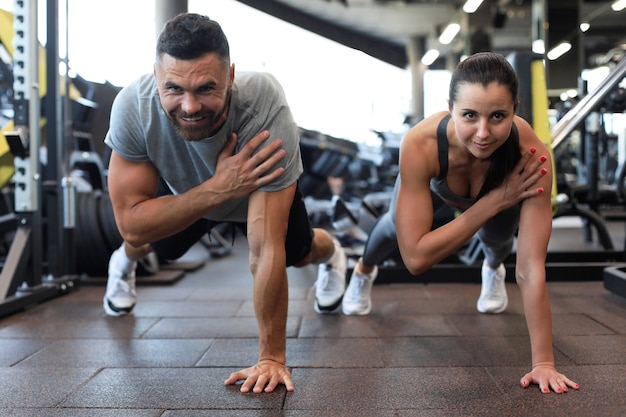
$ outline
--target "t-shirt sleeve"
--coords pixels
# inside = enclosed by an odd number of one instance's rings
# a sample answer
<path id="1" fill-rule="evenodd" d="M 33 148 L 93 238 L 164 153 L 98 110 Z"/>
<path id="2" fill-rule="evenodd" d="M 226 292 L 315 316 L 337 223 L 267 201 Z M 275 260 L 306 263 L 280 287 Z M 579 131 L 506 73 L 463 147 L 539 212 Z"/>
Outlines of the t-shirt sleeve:
<path id="1" fill-rule="evenodd" d="M 248 137 L 246 142 L 263 130 L 270 131 L 270 138 L 265 142 L 268 143 L 277 138 L 281 139 L 283 143 L 282 148 L 286 152 L 286 156 L 272 169 L 282 167 L 286 170 L 278 179 L 260 188 L 264 191 L 276 191 L 286 188 L 298 180 L 303 170 L 300 149 L 298 128 L 296 124 L 282 88 L 277 80 L 269 74 L 263 74 L 259 81 L 258 100 L 255 106 L 254 117 L 258 122 L 249 124 L 249 126 L 256 126 L 247 132 Z"/>
<path id="2" fill-rule="evenodd" d="M 133 83 L 121 90 L 116 97 L 112 105 L 110 118 L 109 129 L 105 137 L 105 144 L 125 159 L 134 162 L 146 162 L 149 160 L 145 143 L 141 113 L 139 102 L 140 98 L 137 92 L 137 84 Z"/>

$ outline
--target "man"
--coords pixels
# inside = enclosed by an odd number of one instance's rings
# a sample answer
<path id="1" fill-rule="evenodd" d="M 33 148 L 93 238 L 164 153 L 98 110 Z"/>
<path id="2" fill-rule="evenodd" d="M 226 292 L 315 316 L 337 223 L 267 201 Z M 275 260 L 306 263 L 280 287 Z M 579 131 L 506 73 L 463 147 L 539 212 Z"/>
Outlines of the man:
<path id="1" fill-rule="evenodd" d="M 104 142 L 113 149 L 108 172 L 108 185 L 117 225 L 126 242 L 111 256 L 104 308 L 108 315 L 128 314 L 135 305 L 135 262 L 154 250 L 161 259 L 177 259 L 219 222 L 232 222 L 246 233 L 250 249 L 250 268 L 254 279 L 253 297 L 259 332 L 259 359 L 256 365 L 231 374 L 225 383 L 230 385 L 242 380 L 241 392 L 272 392 L 278 384 L 284 384 L 289 392 L 293 390 L 291 376 L 285 365 L 287 302 L 287 267 L 319 263 L 315 308 L 320 313 L 335 312 L 340 307 L 345 285 L 346 260 L 340 245 L 324 230 L 311 228 L 297 182 L 302 170 L 297 129 L 281 87 L 271 75 L 259 73 L 236 74 L 230 60 L 228 42 L 218 23 L 205 16 L 185 13 L 168 21 L 158 39 L 154 72 L 138 79 L 119 93 L 112 107 L 110 128 Z"/>

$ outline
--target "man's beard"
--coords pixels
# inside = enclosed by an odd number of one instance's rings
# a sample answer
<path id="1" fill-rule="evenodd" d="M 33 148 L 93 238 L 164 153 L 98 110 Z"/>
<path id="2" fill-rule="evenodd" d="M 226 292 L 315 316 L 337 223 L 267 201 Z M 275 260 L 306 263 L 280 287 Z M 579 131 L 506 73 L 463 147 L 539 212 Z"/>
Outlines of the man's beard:
<path id="1" fill-rule="evenodd" d="M 231 93 L 229 92 L 228 96 L 221 110 L 216 113 L 211 111 L 203 110 L 194 114 L 188 114 L 184 112 L 176 110 L 168 114 L 169 118 L 175 129 L 184 140 L 192 142 L 196 141 L 200 141 L 213 135 L 218 131 L 221 126 L 220 120 L 230 106 Z M 182 126 L 179 122 L 179 118 L 196 119 L 202 119 L 204 123 L 208 120 L 210 122 L 197 126 Z"/>
<path id="2" fill-rule="evenodd" d="M 212 119 L 212 115 L 205 112 L 197 113 L 193 115 L 189 115 L 183 112 L 176 111 L 169 114 L 169 118 L 178 134 L 186 141 L 199 141 L 210 136 L 210 134 L 214 129 L 214 124 L 213 122 L 203 125 L 194 127 L 186 126 L 183 127 L 179 122 L 179 118 L 207 117 Z"/>

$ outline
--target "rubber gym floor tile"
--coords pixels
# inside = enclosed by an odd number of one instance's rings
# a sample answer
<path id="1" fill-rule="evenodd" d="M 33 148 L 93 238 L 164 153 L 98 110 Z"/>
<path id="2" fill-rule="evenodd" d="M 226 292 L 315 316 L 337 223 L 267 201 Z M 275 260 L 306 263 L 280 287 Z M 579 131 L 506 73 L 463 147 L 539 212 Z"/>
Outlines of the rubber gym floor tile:
<path id="1" fill-rule="evenodd" d="M 444 317 L 433 315 L 414 316 L 404 315 L 383 315 L 376 311 L 367 316 L 319 315 L 312 317 L 303 317 L 302 326 L 299 337 L 303 338 L 316 337 L 337 337 L 341 338 L 352 337 L 384 337 L 393 336 L 397 337 L 406 336 L 435 336 L 458 335 L 455 330 Z"/>
<path id="2" fill-rule="evenodd" d="M 553 314 L 553 331 L 554 335 L 600 335 L 615 334 L 614 331 L 600 323 L 590 318 L 585 314 Z"/>
<path id="3" fill-rule="evenodd" d="M 56 299 L 40 304 L 35 307 L 24 311 L 21 317 L 25 318 L 30 317 L 36 317 L 40 319 L 90 318 L 96 318 L 103 315 L 102 301 L 103 293 L 98 296 L 100 303 L 95 305 L 92 301 L 81 300 L 76 298 Z"/>
<path id="4" fill-rule="evenodd" d="M 189 296 L 187 300 L 196 301 L 220 301 L 243 300 L 252 300 L 253 297 L 252 288 L 247 286 L 239 288 L 235 292 L 233 288 L 225 287 L 215 287 L 208 285 L 205 287 L 200 287 Z"/>
<path id="5" fill-rule="evenodd" d="M 339 339 L 317 338 L 287 339 L 287 356 L 291 366 L 298 367 L 349 368 L 354 367 L 371 368 L 384 367 L 383 356 L 383 347 L 378 339 L 372 338 L 351 338 Z"/>
<path id="6" fill-rule="evenodd" d="M 39 339 L 94 338 L 98 339 L 103 338 L 120 339 L 137 338 L 158 321 L 152 318 L 137 318 L 132 315 L 120 317 L 108 317 L 104 316 L 93 319 L 86 318 L 82 319 L 75 318 L 60 320 L 46 320 L 36 317 L 26 317 L 12 323 L 0 329 L 0 339 L 7 338 L 34 338 Z"/>
<path id="7" fill-rule="evenodd" d="M 379 410 L 448 408 L 461 406 L 489 407 L 507 400 L 488 373 L 481 368 L 444 367 L 446 368 L 396 368 L 374 369 L 307 369 L 299 368 L 292 371 L 297 392 L 287 394 L 284 410 L 317 410 L 322 415 L 349 411 L 358 415 L 373 416 Z"/>
<path id="8" fill-rule="evenodd" d="M 402 299 L 395 301 L 390 300 L 382 302 L 378 300 L 373 296 L 372 312 L 386 316 L 409 315 L 456 315 L 461 314 L 468 315 L 479 314 L 476 309 L 476 298 L 467 299 L 463 297 L 456 298 L 452 300 L 446 300 L 445 302 L 440 299 L 418 299 L 414 300 L 406 299 Z"/>
<path id="9" fill-rule="evenodd" d="M 286 392 L 282 385 L 274 392 L 261 395 L 240 393 L 238 385 L 227 386 L 223 384 L 230 374 L 239 369 L 229 368 L 154 368 L 112 369 L 105 369 L 69 396 L 61 405 L 65 407 L 92 408 L 104 408 L 200 409 L 280 409 Z"/>
<path id="10" fill-rule="evenodd" d="M 167 411 L 160 417 L 285 417 L 288 415 L 280 410 L 271 409 L 269 410 L 173 410 Z"/>
<path id="11" fill-rule="evenodd" d="M 561 351 L 577 363 L 587 365 L 600 365 L 619 364 L 626 365 L 626 335 L 591 335 L 589 336 L 556 336 L 554 340 L 554 345 Z"/>
<path id="12" fill-rule="evenodd" d="M 432 306 L 431 314 L 479 314 L 476 308 L 476 303 L 480 293 L 480 285 L 452 284 L 430 284 L 425 287 L 432 302 L 427 305 Z M 523 306 L 520 291 L 516 284 L 507 283 L 506 285 L 509 302 L 506 312 L 509 314 L 523 314 Z"/>
<path id="13" fill-rule="evenodd" d="M 51 366 L 67 368 L 76 367 L 192 367 L 208 349 L 212 341 L 207 339 L 165 340 L 126 339 L 108 340 L 87 339 L 83 340 L 62 340 L 56 341 L 18 364 L 17 367 L 42 367 Z"/>
<path id="14" fill-rule="evenodd" d="M 137 288 L 137 297 L 138 306 L 145 301 L 181 301 L 188 300 L 193 295 L 194 291 L 193 289 L 168 286 L 146 286 Z"/>
<path id="15" fill-rule="evenodd" d="M 257 323 L 255 317 L 243 318 L 195 318 L 164 318 L 160 320 L 145 333 L 144 338 L 160 339 L 171 338 L 208 338 L 245 337 L 258 338 L 258 332 Z M 297 328 L 300 320 L 294 316 L 287 319 L 287 337 L 294 337 L 297 333 Z"/>
<path id="16" fill-rule="evenodd" d="M 552 408 L 548 409 L 540 405 L 529 405 L 523 404 L 519 407 L 511 407 L 507 405 L 493 408 L 478 407 L 470 408 L 439 409 L 423 410 L 398 410 L 395 415 L 397 417 L 500 417 L 572 417 L 621 417 L 624 411 L 618 407 L 606 406 L 594 407 L 593 411 L 580 414 L 572 414 L 566 405 L 561 409 L 556 409 Z"/>
<path id="17" fill-rule="evenodd" d="M 314 306 L 313 302 L 308 300 L 290 299 L 288 303 L 288 311 L 290 316 L 313 316 L 317 314 L 314 310 Z M 252 300 L 247 300 L 242 302 L 240 309 L 237 312 L 236 316 L 241 317 L 254 317 L 254 306 Z"/>
<path id="18" fill-rule="evenodd" d="M 470 315 L 461 315 L 449 316 L 448 319 L 458 330 L 463 335 L 469 336 L 492 335 L 527 335 L 528 333 L 526 322 L 524 316 L 506 313 L 495 315 L 484 314 Z M 615 334 L 610 329 L 582 314 L 553 314 L 553 333 L 561 335 L 604 334 Z"/>
<path id="19" fill-rule="evenodd" d="M 0 368 L 0 411 L 12 408 L 37 407 L 54 407 L 61 403 L 66 397 L 96 374 L 98 369 L 92 368 L 71 369 L 55 368 Z"/>
<path id="20" fill-rule="evenodd" d="M 609 329 L 619 334 L 626 334 L 626 309 L 623 311 L 618 311 L 612 312 L 604 310 L 600 311 L 593 311 L 587 314 L 591 319 L 596 321 L 600 323 Z"/>
<path id="21" fill-rule="evenodd" d="M 6 340 L 0 339 L 0 367 L 8 367 L 12 366 L 38 351 L 42 349 L 45 345 L 45 342 L 31 339 L 8 339 Z"/>
<path id="22" fill-rule="evenodd" d="M 220 367 L 224 366 L 245 368 L 257 362 L 259 353 L 259 347 L 257 338 L 230 338 L 228 339 L 215 339 L 208 350 L 205 353 L 197 362 L 194 366 L 203 367 Z M 288 344 L 290 339 L 286 339 Z M 288 361 L 291 365 L 291 360 Z"/>
<path id="23" fill-rule="evenodd" d="M 606 295 L 598 297 L 585 297 L 581 295 L 577 297 L 570 297 L 558 298 L 552 301 L 553 309 L 553 315 L 567 313 L 579 313 L 584 315 L 612 330 L 619 333 L 626 333 L 626 303 L 614 296 Z"/>
<path id="24" fill-rule="evenodd" d="M 496 314 L 498 315 L 488 314 L 456 315 L 446 316 L 447 320 L 456 328 L 460 335 L 467 336 L 504 335 L 528 335 L 525 319 L 522 315 L 508 313 Z"/>
<path id="25" fill-rule="evenodd" d="M 333 339 L 321 338 L 301 339 L 287 338 L 287 345 L 288 367 L 383 367 L 383 348 L 377 339 Z M 258 359 L 258 341 L 251 339 L 217 339 L 196 366 L 249 366 Z"/>
<path id="26" fill-rule="evenodd" d="M 241 302 L 237 301 L 214 301 L 210 302 L 202 301 L 157 301 L 141 300 L 136 306 L 133 313 L 137 317 L 233 317 L 240 307 Z"/>
<path id="27" fill-rule="evenodd" d="M 475 366 L 477 359 L 472 349 L 468 348 L 467 343 L 463 338 L 457 337 L 395 337 L 393 338 L 381 338 L 380 343 L 383 351 L 385 367 L 417 367 L 426 366 L 431 367 L 454 366 Z"/>
<path id="28" fill-rule="evenodd" d="M 428 286 L 421 284 L 378 284 L 375 282 L 372 293 L 372 299 L 383 302 L 390 301 L 411 301 L 420 302 L 431 297 L 427 290 Z"/>
<path id="29" fill-rule="evenodd" d="M 302 410 L 285 410 L 278 416 L 283 417 L 320 417 L 320 415 L 336 417 L 397 417 L 397 413 L 392 410 L 386 410 L 376 409 L 364 410 L 360 409 L 358 410 L 335 410 L 322 414 L 318 411 Z"/>
<path id="30" fill-rule="evenodd" d="M 472 351 L 476 360 L 475 365 L 486 366 L 515 366 L 530 367 L 532 363 L 530 341 L 528 336 L 497 336 L 480 336 L 464 337 L 466 348 Z M 572 360 L 557 349 L 553 350 L 556 366 L 570 365 L 573 364 Z"/>
<path id="31" fill-rule="evenodd" d="M 39 408 L 32 408 L 30 409 L 22 409 L 0 410 L 0 417 L 158 417 L 162 416 L 162 410 L 118 409 L 93 409 L 57 408 L 47 408 L 43 409 Z"/>
<path id="32" fill-rule="evenodd" d="M 547 286 L 551 300 L 557 299 L 561 297 L 569 297 L 573 296 L 578 297 L 582 294 L 589 298 L 596 297 L 603 297 L 607 294 L 606 290 L 595 282 L 549 282 Z"/>

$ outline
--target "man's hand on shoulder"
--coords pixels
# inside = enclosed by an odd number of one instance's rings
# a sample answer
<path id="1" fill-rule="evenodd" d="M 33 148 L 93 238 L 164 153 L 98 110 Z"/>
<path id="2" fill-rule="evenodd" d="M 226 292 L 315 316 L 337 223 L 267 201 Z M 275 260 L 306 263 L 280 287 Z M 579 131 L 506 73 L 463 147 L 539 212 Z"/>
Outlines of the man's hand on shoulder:
<path id="1" fill-rule="evenodd" d="M 216 191 L 226 193 L 229 199 L 239 198 L 250 194 L 259 188 L 279 178 L 284 172 L 284 168 L 280 167 L 270 171 L 287 153 L 281 148 L 283 142 L 279 139 L 275 139 L 262 149 L 254 153 L 269 137 L 269 131 L 262 131 L 249 141 L 237 154 L 233 154 L 237 140 L 237 134 L 233 133 L 231 139 L 220 153 L 215 174 L 212 179 Z"/>

